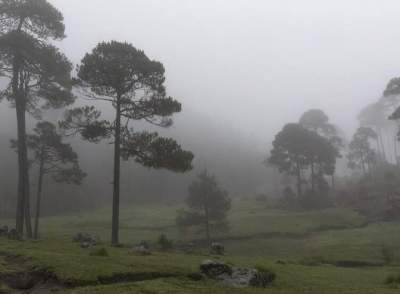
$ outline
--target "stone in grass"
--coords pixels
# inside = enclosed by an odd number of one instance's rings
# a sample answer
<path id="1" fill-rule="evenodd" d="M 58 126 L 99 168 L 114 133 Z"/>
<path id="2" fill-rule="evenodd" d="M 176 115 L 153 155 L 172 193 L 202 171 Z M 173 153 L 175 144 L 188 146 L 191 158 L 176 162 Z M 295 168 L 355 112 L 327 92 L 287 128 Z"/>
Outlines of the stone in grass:
<path id="1" fill-rule="evenodd" d="M 151 252 L 149 248 L 143 245 L 139 245 L 132 248 L 129 253 L 135 255 L 143 255 L 141 256 L 151 255 Z"/>
<path id="2" fill-rule="evenodd" d="M 206 260 L 201 263 L 200 268 L 201 273 L 208 277 L 208 278 L 217 279 L 221 276 L 224 275 L 228 276 L 232 275 L 232 268 L 228 265 L 222 262 L 210 260 Z"/>
<path id="3" fill-rule="evenodd" d="M 0 228 L 0 236 L 8 236 L 9 230 L 8 226 L 4 226 Z"/>
<path id="4" fill-rule="evenodd" d="M 81 248 L 88 248 L 93 247 L 99 244 L 100 243 L 100 239 L 98 237 L 85 233 L 78 233 L 73 237 L 73 241 L 75 242 L 79 242 Z"/>
<path id="5" fill-rule="evenodd" d="M 86 249 L 90 248 L 91 246 L 92 245 L 88 242 L 81 242 L 80 245 L 81 248 Z"/>
<path id="6" fill-rule="evenodd" d="M 8 235 L 7 235 L 9 239 L 14 240 L 20 240 L 22 239 L 16 230 L 17 229 L 11 229 L 10 231 L 9 229 Z"/>
<path id="7" fill-rule="evenodd" d="M 209 260 L 205 260 L 200 266 L 201 273 L 209 278 L 217 280 L 229 285 L 237 287 L 245 287 L 249 286 L 256 287 L 265 287 L 274 281 L 276 277 L 275 273 L 268 270 L 260 267 L 256 269 L 254 268 L 246 268 L 232 267 L 222 262 Z"/>
<path id="8" fill-rule="evenodd" d="M 250 281 L 250 285 L 252 286 L 259 287 L 265 287 L 272 283 L 276 278 L 276 274 L 272 271 L 266 268 L 259 266 L 255 268 L 256 272 Z"/>
<path id="9" fill-rule="evenodd" d="M 225 251 L 225 247 L 220 243 L 216 242 L 213 242 L 211 245 L 211 254 L 218 255 L 224 255 Z"/>

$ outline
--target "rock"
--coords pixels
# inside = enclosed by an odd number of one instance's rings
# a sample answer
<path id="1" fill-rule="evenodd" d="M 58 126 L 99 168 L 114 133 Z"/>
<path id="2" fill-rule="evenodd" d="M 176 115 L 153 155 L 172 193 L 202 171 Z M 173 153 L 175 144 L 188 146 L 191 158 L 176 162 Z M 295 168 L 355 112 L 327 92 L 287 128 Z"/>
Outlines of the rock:
<path id="1" fill-rule="evenodd" d="M 223 275 L 228 275 L 229 277 L 232 273 L 232 268 L 228 265 L 222 262 L 210 260 L 206 260 L 201 263 L 200 268 L 201 273 L 202 273 L 208 277 L 211 278 L 215 279 L 219 279 L 219 277 Z"/>
<path id="2" fill-rule="evenodd" d="M 75 242 L 79 242 L 82 249 L 83 248 L 87 248 L 95 246 L 99 244 L 100 242 L 100 241 L 99 237 L 95 236 L 91 236 L 90 234 L 84 233 L 78 233 L 73 237 L 73 241 Z"/>
<path id="3" fill-rule="evenodd" d="M 211 245 L 211 254 L 219 255 L 223 255 L 225 252 L 225 248 L 221 243 L 213 242 Z"/>
<path id="4" fill-rule="evenodd" d="M 30 289 L 34 287 L 36 283 L 38 283 L 40 279 L 38 276 L 27 271 L 23 272 L 15 273 L 3 277 L 4 282 L 11 288 L 17 290 L 26 290 Z"/>
<path id="5" fill-rule="evenodd" d="M 259 270 L 252 268 L 246 268 L 232 267 L 222 262 L 209 260 L 207 260 L 202 262 L 200 266 L 201 273 L 209 278 L 220 281 L 231 286 L 240 287 L 246 287 L 250 286 L 257 287 L 265 287 L 271 283 L 276 277 L 275 273 L 267 270 Z"/>
<path id="6" fill-rule="evenodd" d="M 139 247 L 141 247 L 147 250 L 150 250 L 150 246 L 149 246 L 148 242 L 144 241 L 141 241 L 138 246 Z"/>
<path id="7" fill-rule="evenodd" d="M 249 284 L 250 286 L 257 287 L 265 287 L 270 284 L 275 280 L 276 276 L 277 275 L 273 272 L 268 270 L 256 270 L 256 272 L 254 276 L 250 279 Z"/>
<path id="8" fill-rule="evenodd" d="M 91 244 L 88 242 L 81 242 L 80 245 L 81 248 L 86 249 L 91 247 Z"/>
<path id="9" fill-rule="evenodd" d="M 236 267 L 232 269 L 232 274 L 227 276 L 223 276 L 219 277 L 219 280 L 221 280 L 225 283 L 229 284 L 229 285 L 238 287 L 255 286 L 255 281 L 253 286 L 252 282 L 253 280 L 257 280 L 257 276 L 258 272 L 256 269 L 244 268 L 236 268 Z"/>
<path id="10" fill-rule="evenodd" d="M 18 233 L 17 233 L 16 229 L 13 229 L 9 230 L 9 231 L 7 235 L 9 239 L 14 240 L 19 240 L 21 239 Z"/>
<path id="11" fill-rule="evenodd" d="M 132 254 L 139 255 L 151 255 L 151 251 L 146 247 L 142 245 L 138 245 L 140 246 L 137 246 L 133 248 L 132 249 L 130 253 Z"/>
<path id="12" fill-rule="evenodd" d="M 0 228 L 0 236 L 8 236 L 9 230 L 8 226 L 2 226 L 4 227 Z"/>

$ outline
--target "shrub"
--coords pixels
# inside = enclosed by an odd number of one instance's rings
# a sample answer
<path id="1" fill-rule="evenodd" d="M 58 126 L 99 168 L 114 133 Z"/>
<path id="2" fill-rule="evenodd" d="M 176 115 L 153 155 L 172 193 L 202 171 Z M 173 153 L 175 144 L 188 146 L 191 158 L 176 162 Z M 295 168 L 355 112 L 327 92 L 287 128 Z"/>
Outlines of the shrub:
<path id="1" fill-rule="evenodd" d="M 256 194 L 255 196 L 255 200 L 259 202 L 267 202 L 268 198 L 269 197 L 265 194 L 263 194 L 259 193 L 261 194 Z"/>
<path id="2" fill-rule="evenodd" d="M 400 286 L 400 274 L 398 275 L 391 275 L 386 278 L 385 283 L 385 284 L 393 286 Z"/>
<path id="3" fill-rule="evenodd" d="M 255 268 L 257 271 L 258 272 L 255 277 L 250 281 L 250 285 L 252 286 L 259 287 L 265 287 L 272 283 L 276 278 L 276 274 L 272 271 L 262 266 L 256 266 Z"/>
<path id="4" fill-rule="evenodd" d="M 395 258 L 395 254 L 393 250 L 389 247 L 385 245 L 382 245 L 381 251 L 383 262 L 384 260 L 385 264 L 389 264 L 393 263 L 393 262 Z"/>
<path id="5" fill-rule="evenodd" d="M 167 238 L 167 236 L 163 234 L 162 233 L 159 237 L 157 242 L 161 249 L 164 250 L 169 250 L 173 248 L 173 241 Z"/>
<path id="6" fill-rule="evenodd" d="M 109 255 L 107 250 L 105 249 L 107 248 L 98 248 L 100 249 L 96 249 L 92 251 L 91 251 L 90 255 L 93 256 L 108 257 Z"/>
<path id="7" fill-rule="evenodd" d="M 139 247 L 143 247 L 144 249 L 148 250 L 150 249 L 150 245 L 147 241 L 141 240 L 143 241 L 140 241 L 138 245 Z"/>

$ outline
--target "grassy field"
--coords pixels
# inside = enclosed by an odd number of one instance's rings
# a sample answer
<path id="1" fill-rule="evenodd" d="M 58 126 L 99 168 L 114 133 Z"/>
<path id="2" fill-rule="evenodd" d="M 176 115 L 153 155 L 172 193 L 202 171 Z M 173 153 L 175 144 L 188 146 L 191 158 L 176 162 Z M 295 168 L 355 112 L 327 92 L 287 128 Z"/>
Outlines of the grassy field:
<path id="1" fill-rule="evenodd" d="M 126 247 L 112 248 L 108 246 L 110 211 L 105 209 L 89 213 L 82 213 L 60 217 L 45 218 L 42 222 L 42 240 L 18 242 L 0 238 L 0 275 L 4 277 L 26 271 L 52 274 L 62 287 L 59 293 L 139 293 L 143 294 L 158 293 L 270 293 L 351 294 L 400 293 L 400 284 L 385 284 L 386 277 L 400 274 L 400 223 L 389 223 L 367 224 L 363 217 L 348 209 L 333 209 L 316 212 L 287 212 L 270 209 L 263 203 L 251 201 L 235 201 L 229 217 L 230 232 L 214 236 L 226 246 L 227 254 L 220 259 L 231 264 L 248 267 L 263 266 L 277 273 L 277 280 L 267 289 L 247 288 L 232 288 L 210 280 L 195 281 L 193 277 L 198 271 L 201 260 L 219 258 L 211 255 L 201 248 L 190 254 L 177 251 L 158 252 L 156 248 L 150 256 L 133 255 L 128 248 L 143 240 L 154 244 L 160 234 L 166 234 L 170 239 L 190 241 L 202 237 L 193 235 L 183 235 L 173 226 L 178 206 L 146 205 L 133 205 L 121 211 L 121 240 Z M 71 241 L 73 235 L 78 232 L 86 232 L 99 235 L 105 243 L 100 246 L 106 248 L 109 256 L 91 256 L 92 249 L 83 249 Z M 384 247 L 394 255 L 390 265 L 386 263 L 382 251 Z M 48 288 L 31 293 L 46 293 Z"/>

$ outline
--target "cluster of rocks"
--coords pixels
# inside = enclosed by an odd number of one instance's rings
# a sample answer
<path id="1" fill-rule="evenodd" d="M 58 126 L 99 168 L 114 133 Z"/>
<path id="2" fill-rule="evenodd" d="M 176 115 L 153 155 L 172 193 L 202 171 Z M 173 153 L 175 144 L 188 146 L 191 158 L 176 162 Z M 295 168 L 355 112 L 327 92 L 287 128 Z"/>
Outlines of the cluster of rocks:
<path id="1" fill-rule="evenodd" d="M 73 237 L 73 241 L 79 243 L 81 248 L 88 248 L 93 247 L 99 244 L 100 242 L 100 241 L 99 237 L 90 235 L 91 234 L 85 233 L 78 233 Z"/>
<path id="2" fill-rule="evenodd" d="M 0 237 L 6 237 L 10 239 L 15 240 L 20 239 L 18 234 L 16 230 L 14 229 L 9 229 L 9 227 L 7 226 L 2 226 L 0 229 Z"/>
<path id="3" fill-rule="evenodd" d="M 143 241 L 138 244 L 138 245 L 133 247 L 130 251 L 130 254 L 139 255 L 151 255 L 150 247 L 148 243 L 144 241 Z"/>
<path id="4" fill-rule="evenodd" d="M 211 254 L 218 255 L 224 255 L 225 251 L 225 247 L 220 243 L 216 242 L 213 242 L 211 245 Z"/>
<path id="5" fill-rule="evenodd" d="M 257 287 L 265 287 L 274 281 L 275 277 L 275 274 L 271 272 L 263 272 L 253 268 L 246 268 L 234 267 L 222 262 L 218 261 L 208 260 L 204 260 L 200 266 L 200 270 L 202 274 L 209 278 L 220 281 L 229 285 L 239 287 L 246 287 L 250 286 Z"/>

